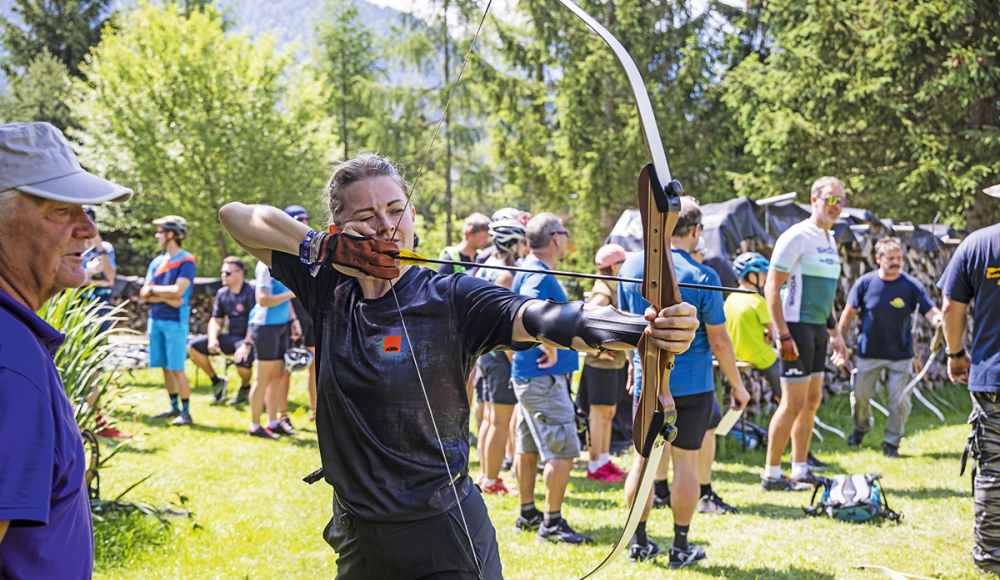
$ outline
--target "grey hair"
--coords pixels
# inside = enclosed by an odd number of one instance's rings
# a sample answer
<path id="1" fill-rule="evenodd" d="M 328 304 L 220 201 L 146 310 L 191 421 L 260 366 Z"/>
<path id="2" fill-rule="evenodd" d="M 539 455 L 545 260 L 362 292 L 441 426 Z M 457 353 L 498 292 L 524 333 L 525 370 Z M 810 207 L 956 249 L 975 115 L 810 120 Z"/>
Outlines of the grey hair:
<path id="1" fill-rule="evenodd" d="M 379 177 L 390 177 L 400 188 L 405 195 L 409 193 L 411 185 L 402 178 L 402 172 L 398 164 L 390 159 L 371 152 L 364 152 L 352 159 L 341 162 L 333 166 L 333 172 L 331 177 L 323 191 L 323 197 L 329 209 L 331 223 L 337 226 L 341 225 L 341 216 L 346 202 L 343 192 L 349 185 L 364 180 Z"/>
<path id="2" fill-rule="evenodd" d="M 550 243 L 554 233 L 563 229 L 562 219 L 554 214 L 547 212 L 542 212 L 533 217 L 528 223 L 526 227 L 526 238 L 531 249 L 541 249 L 547 247 Z"/>
<path id="3" fill-rule="evenodd" d="M 0 216 L 10 215 L 14 202 L 21 193 L 19 190 L 13 189 L 7 189 L 9 190 L 0 191 Z"/>
<path id="4" fill-rule="evenodd" d="M 841 180 L 835 177 L 829 176 L 823 176 L 814 181 L 811 187 L 811 197 L 814 198 L 820 197 L 825 190 L 834 186 L 838 186 L 846 190 L 846 188 Z"/>
<path id="5" fill-rule="evenodd" d="M 876 256 L 883 256 L 890 248 L 897 248 L 903 251 L 903 242 L 897 237 L 884 237 L 875 244 Z"/>

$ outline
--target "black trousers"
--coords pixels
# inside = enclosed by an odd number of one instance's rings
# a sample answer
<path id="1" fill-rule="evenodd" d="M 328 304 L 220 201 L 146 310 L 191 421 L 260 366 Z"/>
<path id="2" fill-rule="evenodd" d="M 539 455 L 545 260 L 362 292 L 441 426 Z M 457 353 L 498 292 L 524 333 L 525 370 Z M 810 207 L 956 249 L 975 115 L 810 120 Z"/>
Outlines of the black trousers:
<path id="1" fill-rule="evenodd" d="M 974 537 L 975 545 L 972 550 L 973 562 L 983 571 L 1000 575 L 1000 393 L 972 392 L 973 410 L 968 421 L 973 425 L 973 430 L 969 437 L 967 452 L 976 462 L 977 470 L 973 480 L 974 510 Z"/>
<path id="2" fill-rule="evenodd" d="M 502 570 L 495 530 L 489 518 L 486 506 L 479 491 L 474 489 L 461 503 L 461 513 L 458 506 L 445 513 L 426 519 L 409 522 L 389 523 L 366 521 L 347 513 L 334 496 L 333 517 L 324 532 L 324 539 L 337 551 L 337 579 L 350 580 L 480 580 L 477 564 L 482 571 L 481 580 L 502 580 Z M 462 517 L 463 511 L 475 548 L 475 559 Z"/>

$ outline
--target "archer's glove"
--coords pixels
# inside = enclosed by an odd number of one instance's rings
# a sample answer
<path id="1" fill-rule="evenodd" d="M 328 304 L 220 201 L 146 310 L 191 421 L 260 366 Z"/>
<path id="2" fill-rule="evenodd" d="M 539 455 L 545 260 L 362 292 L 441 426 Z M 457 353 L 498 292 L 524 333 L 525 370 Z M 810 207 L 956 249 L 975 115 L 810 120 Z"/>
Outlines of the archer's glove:
<path id="1" fill-rule="evenodd" d="M 794 361 L 798 359 L 798 356 L 795 342 L 790 334 L 786 334 L 780 337 L 780 346 L 781 358 L 786 361 Z"/>
<path id="2" fill-rule="evenodd" d="M 400 271 L 394 260 L 386 252 L 398 252 L 397 244 L 387 241 L 377 240 L 373 238 L 340 233 L 327 235 L 322 242 L 319 263 L 332 268 L 334 264 L 358 270 L 367 275 L 382 279 L 389 280 L 399 277 Z"/>

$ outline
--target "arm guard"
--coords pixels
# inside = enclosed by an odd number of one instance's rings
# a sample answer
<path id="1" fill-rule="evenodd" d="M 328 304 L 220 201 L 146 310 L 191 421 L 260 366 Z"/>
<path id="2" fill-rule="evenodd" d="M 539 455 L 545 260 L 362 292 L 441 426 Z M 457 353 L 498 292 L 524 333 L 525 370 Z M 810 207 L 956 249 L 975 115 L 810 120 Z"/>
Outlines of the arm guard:
<path id="1" fill-rule="evenodd" d="M 538 338 L 544 338 L 566 349 L 574 350 L 571 345 L 574 337 L 579 337 L 590 347 L 606 351 L 603 345 L 612 342 L 619 342 L 637 346 L 639 340 L 648 323 L 642 315 L 626 313 L 610 306 L 606 306 L 593 309 L 584 309 L 582 301 L 559 303 L 552 301 L 537 301 L 526 308 L 523 314 L 523 325 L 528 333 Z"/>

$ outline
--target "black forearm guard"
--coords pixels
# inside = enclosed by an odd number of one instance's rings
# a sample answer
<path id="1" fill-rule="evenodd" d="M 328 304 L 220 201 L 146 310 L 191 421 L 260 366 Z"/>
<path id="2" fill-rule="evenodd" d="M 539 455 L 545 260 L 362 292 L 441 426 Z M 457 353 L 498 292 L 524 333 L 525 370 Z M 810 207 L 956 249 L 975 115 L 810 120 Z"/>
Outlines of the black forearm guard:
<path id="1" fill-rule="evenodd" d="M 547 339 L 563 348 L 572 350 L 573 337 L 580 337 L 588 347 L 609 350 L 602 346 L 608 343 L 619 342 L 637 346 L 640 338 L 648 323 L 642 315 L 625 313 L 611 306 L 606 306 L 593 309 L 584 309 L 582 302 L 559 303 L 552 301 L 537 301 L 526 308 L 523 315 L 523 324 L 526 331 L 534 337 Z"/>

